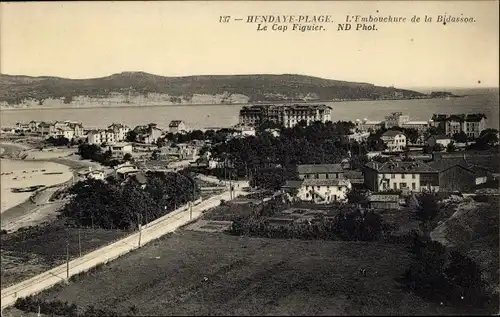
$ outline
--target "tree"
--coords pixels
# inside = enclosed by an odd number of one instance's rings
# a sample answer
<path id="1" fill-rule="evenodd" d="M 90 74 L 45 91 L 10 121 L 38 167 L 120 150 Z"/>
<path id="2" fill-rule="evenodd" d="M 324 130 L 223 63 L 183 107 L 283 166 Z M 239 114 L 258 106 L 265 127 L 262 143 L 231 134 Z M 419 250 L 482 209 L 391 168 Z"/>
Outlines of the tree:
<path id="1" fill-rule="evenodd" d="M 403 129 L 404 134 L 405 134 L 408 139 L 412 144 L 416 144 L 417 143 L 420 136 L 420 135 L 417 129 L 411 128 L 407 128 L 409 129 Z"/>
<path id="2" fill-rule="evenodd" d="M 479 137 L 476 141 L 476 144 L 478 148 L 484 149 L 495 146 L 499 142 L 498 135 L 498 130 L 494 129 L 486 129 L 481 132 Z"/>
<path id="3" fill-rule="evenodd" d="M 368 202 L 368 198 L 367 191 L 362 189 L 352 188 L 346 193 L 346 197 L 349 203 L 358 204 L 362 206 L 367 206 Z"/>
<path id="4" fill-rule="evenodd" d="M 123 157 L 123 161 L 133 161 L 133 158 L 131 154 L 130 153 L 126 153 Z"/>
<path id="5" fill-rule="evenodd" d="M 451 141 L 447 146 L 447 147 L 446 151 L 449 152 L 455 152 L 456 150 L 456 149 L 455 145 L 453 141 Z"/>
<path id="6" fill-rule="evenodd" d="M 427 222 L 433 219 L 437 215 L 439 211 L 439 207 L 437 199 L 435 195 L 427 193 L 423 193 L 418 197 L 419 205 L 417 209 L 415 214 L 418 219 L 423 222 Z"/>
<path id="7" fill-rule="evenodd" d="M 454 142 L 455 141 L 459 143 L 466 143 L 468 140 L 467 134 L 463 131 L 456 133 L 453 135 Z"/>
<path id="8" fill-rule="evenodd" d="M 129 131 L 126 135 L 126 141 L 131 142 L 137 142 L 137 138 L 138 134 L 133 130 Z"/>
<path id="9" fill-rule="evenodd" d="M 165 138 L 158 138 L 156 142 L 157 147 L 160 148 L 164 147 L 166 144 Z"/>

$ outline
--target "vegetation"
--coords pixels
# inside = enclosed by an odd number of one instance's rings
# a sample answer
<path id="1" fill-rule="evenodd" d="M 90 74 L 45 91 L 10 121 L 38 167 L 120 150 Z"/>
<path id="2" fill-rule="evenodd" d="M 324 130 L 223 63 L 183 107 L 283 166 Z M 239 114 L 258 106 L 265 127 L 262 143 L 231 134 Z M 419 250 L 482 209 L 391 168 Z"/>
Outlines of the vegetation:
<path id="1" fill-rule="evenodd" d="M 257 213 L 248 214 L 235 219 L 228 233 L 235 235 L 242 235 L 273 238 L 287 238 L 311 240 L 319 239 L 324 240 L 367 241 L 381 240 L 384 230 L 388 229 L 379 214 L 371 211 L 363 211 L 346 207 L 337 212 L 335 216 L 331 218 L 323 218 L 311 222 L 307 221 L 303 222 L 293 222 L 285 224 L 276 224 L 268 218 L 274 216 L 284 207 L 280 205 L 280 200 L 274 199 Z"/>
<path id="2" fill-rule="evenodd" d="M 199 195 L 199 190 L 194 179 L 190 175 L 179 173 L 148 172 L 146 176 L 147 180 L 143 187 L 134 177 L 130 177 L 122 184 L 115 179 L 109 179 L 105 182 L 100 180 L 88 180 L 75 184 L 70 191 L 72 197 L 69 203 L 63 208 L 62 215 L 70 218 L 76 226 L 95 226 L 108 229 L 128 229 L 135 228 L 138 223 L 144 224 L 164 215 L 189 201 L 196 199 Z"/>
<path id="3" fill-rule="evenodd" d="M 78 154 L 84 159 L 88 159 L 93 161 L 98 162 L 104 165 L 113 167 L 120 163 L 117 159 L 112 159 L 112 152 L 109 150 L 103 153 L 101 147 L 94 144 L 90 145 L 85 143 L 79 145 L 78 150 Z"/>
<path id="4" fill-rule="evenodd" d="M 83 311 L 83 313 L 78 313 L 78 306 L 75 304 L 71 304 L 57 300 L 49 301 L 44 301 L 31 296 L 20 298 L 16 300 L 14 307 L 27 312 L 40 312 L 41 314 L 55 316 L 72 316 L 76 317 L 81 316 L 119 316 L 118 313 L 108 309 L 97 309 L 93 306 L 90 306 Z"/>
<path id="5" fill-rule="evenodd" d="M 45 141 L 49 144 L 55 146 L 69 146 L 71 143 L 72 142 L 68 139 L 62 136 L 55 138 L 51 136 Z"/>
<path id="6" fill-rule="evenodd" d="M 474 144 L 469 145 L 468 149 L 482 150 L 486 150 L 495 146 L 498 146 L 499 139 L 498 137 L 498 133 L 499 131 L 495 129 L 486 129 L 481 132 L 479 137 L 476 140 Z"/>
<path id="7" fill-rule="evenodd" d="M 429 300 L 443 303 L 444 302 L 451 303 L 452 305 L 472 307 L 477 309 L 486 305 L 497 306 L 498 302 L 495 303 L 494 299 L 489 295 L 481 278 L 481 270 L 478 264 L 457 250 L 448 250 L 438 242 L 430 240 L 430 238 L 416 235 L 413 243 L 410 249 L 413 255 L 413 261 L 403 275 L 401 282 L 416 293 Z"/>
<path id="8" fill-rule="evenodd" d="M 303 100 L 306 95 L 316 96 L 318 100 L 349 99 L 404 99 L 422 97 L 426 95 L 414 91 L 377 86 L 369 84 L 339 81 L 299 75 L 233 75 L 174 77 L 164 77 L 141 72 L 126 72 L 101 78 L 77 80 L 53 77 L 36 77 L 0 75 L 0 101 L 5 101 L 11 104 L 17 104 L 26 99 L 32 99 L 42 101 L 48 98 L 64 98 L 64 103 L 70 103 L 74 96 L 105 97 L 113 93 L 145 95 L 151 93 L 170 94 L 176 102 L 182 99 L 188 99 L 195 94 L 241 94 L 249 97 L 251 102 L 262 101 Z"/>

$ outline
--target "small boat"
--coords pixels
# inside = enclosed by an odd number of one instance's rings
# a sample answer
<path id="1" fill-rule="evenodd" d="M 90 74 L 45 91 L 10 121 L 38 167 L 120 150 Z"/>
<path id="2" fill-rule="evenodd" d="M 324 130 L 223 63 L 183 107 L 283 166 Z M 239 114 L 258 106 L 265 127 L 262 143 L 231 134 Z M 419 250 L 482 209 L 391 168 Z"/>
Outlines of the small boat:
<path id="1" fill-rule="evenodd" d="M 45 185 L 33 185 L 35 186 L 31 186 L 22 188 L 12 188 L 11 191 L 15 193 L 28 192 L 32 192 L 40 188 L 45 187 Z"/>

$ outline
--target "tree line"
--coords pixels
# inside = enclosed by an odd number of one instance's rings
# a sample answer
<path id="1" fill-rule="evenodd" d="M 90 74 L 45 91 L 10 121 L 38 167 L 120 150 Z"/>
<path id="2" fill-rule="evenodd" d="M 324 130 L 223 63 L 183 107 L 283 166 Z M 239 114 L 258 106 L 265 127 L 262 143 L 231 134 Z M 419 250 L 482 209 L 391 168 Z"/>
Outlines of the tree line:
<path id="1" fill-rule="evenodd" d="M 77 183 L 69 190 L 70 200 L 62 210 L 61 216 L 68 218 L 73 225 L 87 227 L 98 227 L 106 229 L 118 229 L 127 230 L 137 227 L 138 223 L 144 224 L 154 220 L 191 201 L 196 200 L 201 193 L 194 178 L 186 173 L 178 173 L 146 172 L 146 182 L 141 182 L 132 175 L 123 182 L 111 176 L 104 181 L 91 179 Z"/>

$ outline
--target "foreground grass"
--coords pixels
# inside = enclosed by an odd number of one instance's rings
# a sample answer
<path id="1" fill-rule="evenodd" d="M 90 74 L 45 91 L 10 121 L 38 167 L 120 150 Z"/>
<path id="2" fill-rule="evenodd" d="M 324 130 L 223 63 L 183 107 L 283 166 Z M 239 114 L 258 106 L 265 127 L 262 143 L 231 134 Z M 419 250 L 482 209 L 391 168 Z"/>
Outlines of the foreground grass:
<path id="1" fill-rule="evenodd" d="M 407 266 L 410 259 L 407 251 L 403 246 L 374 243 L 287 240 L 238 237 L 217 233 L 213 234 L 181 230 L 144 248 L 128 254 L 110 263 L 97 272 L 81 276 L 69 285 L 51 289 L 37 296 L 42 299 L 67 301 L 82 306 L 105 307 L 123 314 L 130 314 L 130 308 L 135 307 L 139 315 L 236 315 L 291 314 L 295 315 L 316 314 L 341 315 L 387 314 L 406 315 L 429 314 L 454 314 L 453 308 L 428 303 L 401 288 L 394 278 L 400 275 Z M 359 273 L 360 268 L 367 268 L 366 277 Z"/>
<path id="2" fill-rule="evenodd" d="M 68 242 L 69 244 L 69 253 L 71 259 L 79 257 L 79 236 L 77 228 L 69 228 L 65 226 L 63 220 L 58 220 L 45 226 L 33 227 L 8 234 L 2 234 L 1 239 L 1 270 L 2 274 L 1 283 L 1 287 L 4 288 L 34 276 L 59 265 L 66 261 L 66 252 Z M 128 234 L 127 232 L 118 230 L 90 229 L 82 229 L 80 231 L 80 242 L 82 254 L 87 253 L 118 239 Z"/>

